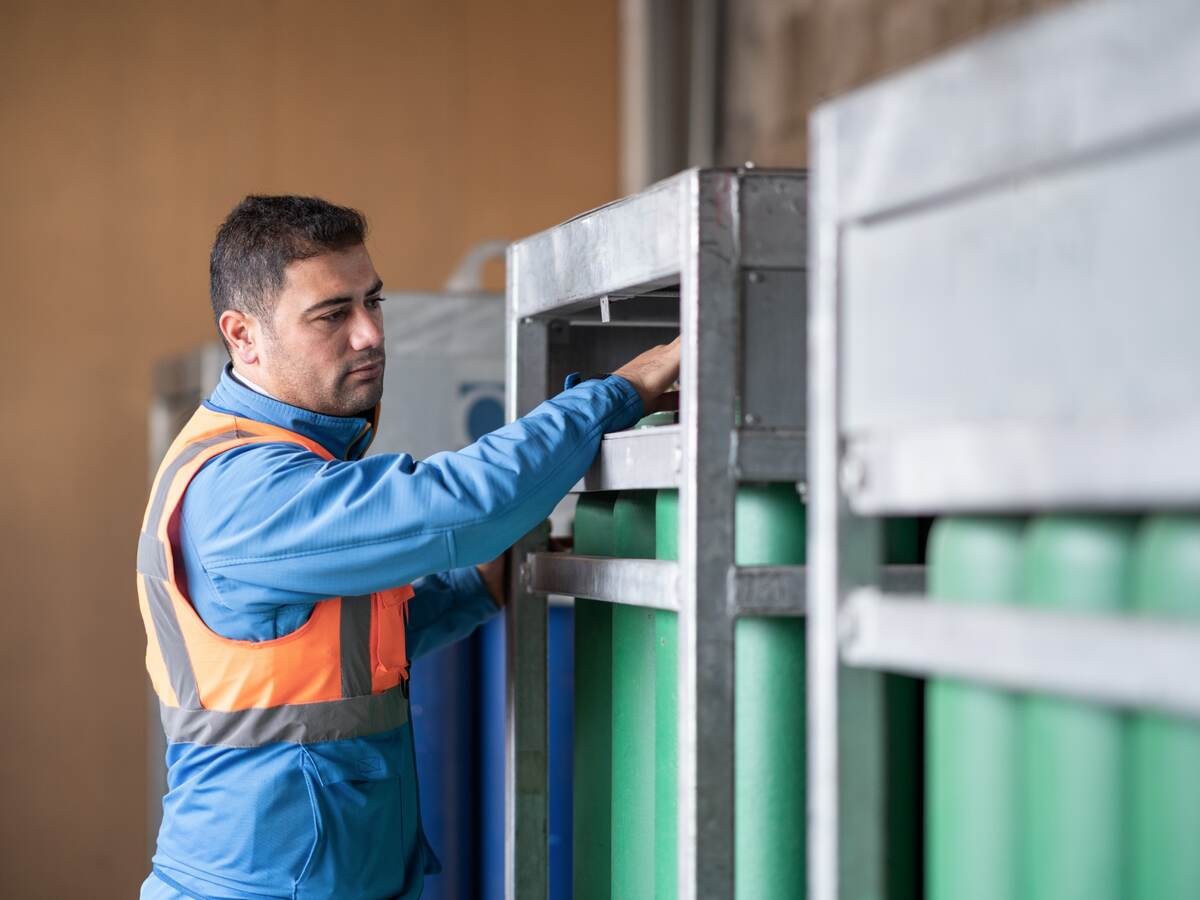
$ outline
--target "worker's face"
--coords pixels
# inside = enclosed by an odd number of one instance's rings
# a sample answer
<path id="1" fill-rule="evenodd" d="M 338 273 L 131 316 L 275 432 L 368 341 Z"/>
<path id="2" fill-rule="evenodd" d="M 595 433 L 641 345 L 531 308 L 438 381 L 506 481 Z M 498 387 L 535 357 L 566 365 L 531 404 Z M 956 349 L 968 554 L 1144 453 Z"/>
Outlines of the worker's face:
<path id="1" fill-rule="evenodd" d="M 382 396 L 385 357 L 384 336 L 380 293 L 383 286 L 364 245 L 358 245 L 341 251 L 325 253 L 287 265 L 285 283 L 278 297 L 270 324 L 260 328 L 256 366 L 247 373 L 270 393 L 290 404 L 332 416 L 352 416 L 372 409 Z"/>

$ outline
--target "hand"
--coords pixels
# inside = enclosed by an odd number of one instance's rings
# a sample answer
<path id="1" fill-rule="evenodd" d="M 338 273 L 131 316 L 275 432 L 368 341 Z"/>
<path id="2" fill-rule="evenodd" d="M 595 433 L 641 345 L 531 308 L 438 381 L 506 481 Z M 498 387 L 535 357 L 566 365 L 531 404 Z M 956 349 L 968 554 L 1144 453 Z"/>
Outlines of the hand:
<path id="1" fill-rule="evenodd" d="M 504 608 L 507 598 L 506 572 L 507 568 L 506 563 L 508 551 L 490 562 L 478 565 L 476 567 L 487 589 L 498 607 Z"/>
<path id="2" fill-rule="evenodd" d="M 645 413 L 649 414 L 657 408 L 656 401 L 678 380 L 680 365 L 680 337 L 676 337 L 671 343 L 654 347 L 644 352 L 616 370 L 612 374 L 620 376 L 629 381 L 641 397 Z"/>

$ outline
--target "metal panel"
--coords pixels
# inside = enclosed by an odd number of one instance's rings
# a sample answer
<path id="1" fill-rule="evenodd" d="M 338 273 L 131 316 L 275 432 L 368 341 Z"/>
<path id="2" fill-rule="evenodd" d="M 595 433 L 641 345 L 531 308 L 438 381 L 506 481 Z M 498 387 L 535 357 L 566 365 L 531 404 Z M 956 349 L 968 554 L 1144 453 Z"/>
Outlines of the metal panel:
<path id="1" fill-rule="evenodd" d="M 776 170 L 747 168 L 741 171 L 739 181 L 740 265 L 746 268 L 804 268 L 807 261 L 808 211 L 807 197 L 808 173 L 796 170 Z"/>
<path id="2" fill-rule="evenodd" d="M 742 428 L 737 432 L 734 471 L 735 477 L 741 481 L 782 482 L 802 482 L 806 478 L 807 464 L 807 447 L 805 434 L 802 430 Z"/>
<path id="3" fill-rule="evenodd" d="M 1200 186 L 1192 176 L 1200 162 L 1199 130 L 1194 138 L 1158 145 L 1133 157 L 1121 157 L 843 232 L 844 304 L 843 430 L 871 445 L 885 472 L 904 472 L 898 480 L 867 477 L 873 509 L 895 509 L 900 491 L 912 497 L 921 486 L 944 498 L 952 493 L 947 476 L 976 503 L 1031 507 L 1062 505 L 1065 491 L 1137 506 L 1148 488 L 1182 502 L 1200 498 L 1200 483 L 1185 436 L 1200 434 L 1194 399 L 1200 394 L 1200 362 L 1190 336 L 1200 332 L 1200 309 L 1191 299 L 1200 274 Z M 1009 471 L 995 466 L 977 471 L 978 483 L 964 479 L 975 458 L 908 454 L 903 461 L 885 459 L 894 440 L 949 423 L 988 432 L 963 443 L 984 450 L 998 431 L 1028 442 L 1038 464 Z M 1129 465 L 1133 455 L 1154 456 L 1158 466 Z M 1113 432 L 1119 422 L 1120 441 L 1099 443 Z M 1107 447 L 1107 453 L 1086 452 L 1089 446 Z M 1038 466 L 1056 470 L 1041 478 Z"/>
<path id="4" fill-rule="evenodd" d="M 800 269 L 767 270 L 753 269 L 744 273 L 742 289 L 743 347 L 741 355 L 741 422 L 746 425 L 793 429 L 802 429 L 806 419 L 806 359 L 804 337 L 807 312 L 805 281 L 806 273 Z"/>
<path id="5" fill-rule="evenodd" d="M 561 313 L 610 293 L 672 282 L 679 272 L 681 203 L 690 172 L 664 180 L 645 191 L 584 214 L 548 230 L 519 241 L 509 248 L 509 271 L 519 271 L 514 315 L 531 316 L 555 311 Z"/>
<path id="6" fill-rule="evenodd" d="M 846 96 L 824 108 L 826 134 L 838 147 L 839 163 L 833 188 L 840 217 L 860 219 L 1019 174 L 1026 175 L 1095 154 L 1132 146 L 1193 122 L 1200 107 L 1200 7 L 1191 0 L 1091 0 L 1035 16 Z"/>
<path id="7" fill-rule="evenodd" d="M 814 115 L 814 132 L 829 144 L 824 158 L 835 162 L 828 217 L 836 224 L 845 360 L 842 370 L 843 431 L 859 445 L 855 470 L 866 475 L 860 491 L 849 486 L 856 510 L 872 512 L 943 508 L 1032 507 L 1196 502 L 1200 484 L 1190 464 L 1200 426 L 1192 401 L 1200 387 L 1200 365 L 1187 339 L 1200 325 L 1191 294 L 1200 266 L 1192 249 L 1200 235 L 1200 190 L 1192 176 L 1200 159 L 1200 13 L 1194 2 L 1156 3 L 1153 16 L 1135 1 L 1087 2 L 1035 18 L 825 106 Z M 944 452 L 926 452 L 934 428 L 961 431 Z M 1110 439 L 1117 421 L 1123 436 Z"/>
<path id="8" fill-rule="evenodd" d="M 620 604 L 632 603 L 638 606 L 678 612 L 678 566 L 675 562 L 651 559 L 613 558 L 555 553 L 538 553 L 530 556 L 528 562 L 529 590 L 585 598 Z"/>
<path id="9" fill-rule="evenodd" d="M 1194 246 L 1200 238 L 1200 185 L 1193 175 L 1200 164 L 1200 130 L 1189 138 L 1013 185 L 843 232 L 845 359 L 843 426 L 849 432 L 961 420 L 1102 420 L 1116 416 L 1150 422 L 1188 412 L 1200 388 L 1200 370 L 1190 336 L 1200 330 L 1200 309 L 1193 301 L 1200 265 Z"/>
<path id="10" fill-rule="evenodd" d="M 887 595 L 868 589 L 854 592 L 848 599 L 838 624 L 843 655 L 848 664 L 908 673 L 967 679 L 1013 689 L 1061 694 L 1098 702 L 1200 717 L 1200 626 L 1186 622 L 1147 618 L 1059 613 L 1022 607 L 930 603 L 922 596 Z"/>

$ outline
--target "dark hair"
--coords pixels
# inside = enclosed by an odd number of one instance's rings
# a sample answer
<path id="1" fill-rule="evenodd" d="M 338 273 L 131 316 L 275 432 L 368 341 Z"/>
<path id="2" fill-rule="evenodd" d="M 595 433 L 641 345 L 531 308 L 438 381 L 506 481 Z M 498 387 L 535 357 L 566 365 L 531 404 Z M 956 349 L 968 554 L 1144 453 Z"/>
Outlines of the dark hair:
<path id="1" fill-rule="evenodd" d="M 341 250 L 364 242 L 367 230 L 366 218 L 359 212 L 351 208 L 337 206 L 319 198 L 298 196 L 265 196 L 251 195 L 242 200 L 232 211 L 218 230 L 210 258 L 210 294 L 214 317 L 218 322 L 224 310 L 235 309 L 253 314 L 270 327 L 276 293 L 283 287 L 287 264 L 326 252 Z"/>

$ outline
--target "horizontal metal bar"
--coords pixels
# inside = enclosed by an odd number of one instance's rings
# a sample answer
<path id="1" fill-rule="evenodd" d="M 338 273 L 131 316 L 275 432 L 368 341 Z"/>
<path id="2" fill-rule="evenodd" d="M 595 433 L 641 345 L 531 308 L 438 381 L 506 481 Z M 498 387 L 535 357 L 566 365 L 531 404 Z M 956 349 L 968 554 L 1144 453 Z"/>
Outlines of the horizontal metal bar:
<path id="1" fill-rule="evenodd" d="M 737 478 L 742 481 L 804 481 L 806 477 L 806 436 L 804 431 L 794 430 L 741 428 L 737 435 L 735 468 Z"/>
<path id="2" fill-rule="evenodd" d="M 838 623 L 842 660 L 852 666 L 983 682 L 1015 690 L 1064 695 L 1121 707 L 1146 708 L 1195 717 L 1200 715 L 1200 627 L 1192 623 L 1130 616 L 1063 613 L 1028 607 L 942 603 L 911 595 L 886 596 L 873 589 L 859 589 L 846 598 Z"/>
<path id="3" fill-rule="evenodd" d="M 534 553 L 526 558 L 528 584 L 532 591 L 561 594 L 613 603 L 673 611 L 678 611 L 678 565 L 674 561 L 598 557 L 560 553 Z"/>
<path id="4" fill-rule="evenodd" d="M 665 179 L 642 192 L 598 208 L 510 245 L 509 264 L 513 270 L 514 302 L 512 313 L 520 317 L 572 313 L 597 304 L 602 296 L 648 294 L 677 285 L 683 262 L 680 227 L 697 192 L 693 188 L 702 171 L 691 169 Z M 806 265 L 807 213 L 807 176 L 801 171 L 746 170 L 728 171 L 740 183 L 740 265 L 747 267 L 792 268 Z"/>
<path id="5" fill-rule="evenodd" d="M 762 566 L 758 567 L 735 567 L 729 570 L 728 577 L 734 581 L 734 591 L 726 591 L 733 608 L 729 611 L 732 616 L 804 616 L 807 612 L 805 576 L 805 566 Z"/>
<path id="6" fill-rule="evenodd" d="M 604 436 L 594 464 L 572 490 L 576 492 L 671 488 L 678 487 L 682 458 L 682 435 L 678 424 L 618 432 Z"/>
<path id="7" fill-rule="evenodd" d="M 924 593 L 926 586 L 926 567 L 921 565 L 888 565 L 881 568 L 881 584 L 882 590 L 889 593 L 904 594 L 917 594 Z"/>
<path id="8" fill-rule="evenodd" d="M 682 436 L 679 424 L 618 432 L 604 436 L 595 463 L 573 488 L 573 492 L 673 488 L 677 487 L 682 464 Z M 741 429 L 737 437 L 735 475 L 739 481 L 802 482 L 806 473 L 804 431 L 789 430 Z"/>
<path id="9" fill-rule="evenodd" d="M 641 292 L 676 281 L 681 267 L 680 223 L 696 172 L 686 171 L 656 184 L 641 193 L 614 202 L 512 244 L 508 263 L 515 269 L 513 314 L 519 317 L 568 312 L 596 302 L 603 295 L 624 292 Z"/>
<path id="10" fill-rule="evenodd" d="M 634 327 L 668 327 L 679 328 L 679 298 L 655 293 L 647 295 L 605 295 L 609 302 L 609 321 L 603 320 L 601 307 L 589 307 L 566 316 L 572 327 L 595 325 Z"/>
<path id="11" fill-rule="evenodd" d="M 726 592 L 732 599 L 733 608 L 730 613 L 735 616 L 807 616 L 807 571 L 805 566 L 740 566 L 730 570 L 729 577 L 735 580 L 735 591 Z M 925 590 L 925 567 L 913 565 L 882 567 L 881 578 L 885 590 L 900 592 L 916 592 Z"/>
<path id="12" fill-rule="evenodd" d="M 986 510 L 1026 510 L 1048 508 L 1134 508 L 1190 506 L 1200 502 L 1200 467 L 1193 465 L 1200 442 L 1200 420 L 1162 420 L 1154 421 L 1112 421 L 1108 423 L 1043 423 L 969 424 L 879 433 L 849 440 L 842 470 L 842 485 L 853 511 L 865 515 Z"/>

